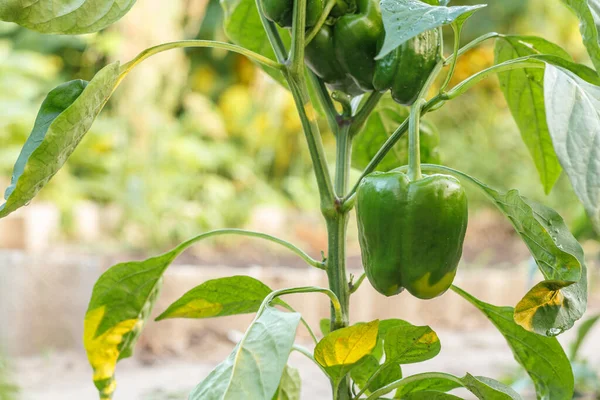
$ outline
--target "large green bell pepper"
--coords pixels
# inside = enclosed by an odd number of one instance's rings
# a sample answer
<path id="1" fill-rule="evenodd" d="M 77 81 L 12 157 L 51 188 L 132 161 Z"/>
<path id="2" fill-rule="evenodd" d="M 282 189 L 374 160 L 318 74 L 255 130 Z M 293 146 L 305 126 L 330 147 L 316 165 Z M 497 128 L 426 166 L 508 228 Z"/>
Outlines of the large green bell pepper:
<path id="1" fill-rule="evenodd" d="M 444 293 L 452 284 L 462 252 L 462 248 L 468 219 L 467 197 L 459 181 L 448 175 L 429 175 L 412 182 L 404 172 L 392 171 L 386 173 L 376 172 L 369 175 L 362 180 L 357 192 L 357 212 L 360 244 L 364 268 L 369 281 L 376 290 L 387 296 L 398 294 L 405 288 L 414 296 L 421 299 L 431 299 Z"/>

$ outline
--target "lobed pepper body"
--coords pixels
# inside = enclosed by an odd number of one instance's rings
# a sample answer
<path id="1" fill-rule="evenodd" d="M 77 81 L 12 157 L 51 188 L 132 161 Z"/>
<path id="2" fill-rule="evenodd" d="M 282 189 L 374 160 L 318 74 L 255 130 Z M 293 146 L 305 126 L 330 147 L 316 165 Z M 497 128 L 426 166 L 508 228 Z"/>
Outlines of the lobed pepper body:
<path id="1" fill-rule="evenodd" d="M 462 253 L 462 248 L 468 220 L 467 197 L 458 179 L 445 175 L 426 175 L 421 180 L 411 181 L 405 173 L 392 171 L 386 173 L 376 172 L 365 177 L 358 188 L 356 202 L 360 245 L 364 269 L 371 284 L 377 291 L 387 296 L 395 295 L 405 289 L 419 299 L 430 299 L 443 294 L 453 282 Z"/>

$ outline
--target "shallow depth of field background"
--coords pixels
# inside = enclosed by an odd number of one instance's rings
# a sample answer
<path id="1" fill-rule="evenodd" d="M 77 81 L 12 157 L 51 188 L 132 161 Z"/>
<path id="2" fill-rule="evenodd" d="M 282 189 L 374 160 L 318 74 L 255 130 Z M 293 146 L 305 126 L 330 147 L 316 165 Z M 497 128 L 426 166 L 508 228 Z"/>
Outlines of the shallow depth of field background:
<path id="1" fill-rule="evenodd" d="M 216 228 L 239 227 L 276 234 L 297 244 L 316 258 L 326 247 L 326 230 L 318 212 L 317 192 L 304 139 L 291 96 L 241 56 L 219 50 L 198 49 L 163 53 L 143 63 L 125 80 L 70 160 L 32 204 L 0 222 L 0 399 L 91 399 L 96 397 L 81 342 L 83 318 L 93 284 L 102 271 L 119 261 L 144 258 L 161 252 L 194 235 Z M 126 62 L 145 48 L 166 41 L 194 38 L 224 40 L 219 1 L 141 0 L 123 20 L 101 33 L 75 37 L 42 35 L 0 22 L 0 184 L 7 186 L 15 160 L 28 135 L 44 95 L 57 84 L 72 79 L 90 79 L 103 65 L 115 60 Z M 599 243 L 564 175 L 549 196 L 545 196 L 532 162 L 495 80 L 491 79 L 427 118 L 439 125 L 443 163 L 468 173 L 498 189 L 516 188 L 526 195 L 558 209 L 585 248 L 591 276 L 589 316 L 600 310 L 600 290 L 597 286 Z M 117 366 L 118 389 L 115 399 L 181 399 L 228 353 L 251 317 L 229 317 L 217 320 L 150 322 L 133 358 Z M 439 333 L 443 349 L 440 357 L 424 364 L 405 368 L 405 375 L 425 369 L 486 375 L 512 383 L 530 399 L 529 389 L 501 336 L 477 312 L 452 293 L 430 302 L 417 301 L 404 294 L 387 300 L 376 295 L 366 283 L 352 300 L 353 320 L 400 317 L 416 324 L 429 324 Z M 531 267 L 527 250 L 514 233 L 509 223 L 477 193 L 470 189 L 470 224 L 458 284 L 496 305 L 514 305 L 537 276 Z M 215 277 L 244 273 L 262 279 L 272 287 L 326 284 L 322 271 L 313 271 L 286 252 L 255 240 L 221 238 L 199 244 L 179 258 L 166 275 L 164 294 L 155 311 L 160 311 L 194 285 Z M 587 62 L 575 18 L 557 1 L 533 0 L 496 0 L 469 21 L 462 43 L 488 31 L 541 35 L 564 46 L 578 62 Z M 600 396 L 600 327 L 587 339 L 577 371 L 578 395 Z M 327 382 L 317 368 L 294 356 L 291 363 L 301 368 L 304 381 L 303 398 L 328 398 Z M 454 84 L 494 62 L 492 42 L 461 57 Z M 290 299 L 316 327 L 329 308 L 323 297 L 310 296 L 306 300 Z M 349 227 L 349 270 L 359 276 L 361 268 L 355 221 Z M 330 161 L 334 161 L 333 138 L 323 122 L 322 133 Z M 568 349 L 575 332 L 569 332 L 560 339 Z M 299 340 L 307 342 L 305 331 L 299 331 Z M 446 47 L 453 45 L 451 36 L 446 37 Z M 453 1 L 470 5 L 476 1 Z"/>

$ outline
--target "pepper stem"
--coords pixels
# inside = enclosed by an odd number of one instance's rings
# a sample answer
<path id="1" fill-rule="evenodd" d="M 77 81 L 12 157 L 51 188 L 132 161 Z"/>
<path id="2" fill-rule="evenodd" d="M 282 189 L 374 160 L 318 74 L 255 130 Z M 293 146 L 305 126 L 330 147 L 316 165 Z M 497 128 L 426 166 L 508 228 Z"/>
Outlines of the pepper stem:
<path id="1" fill-rule="evenodd" d="M 425 101 L 421 97 L 412 105 L 409 120 L 409 125 L 408 129 L 409 137 L 409 177 L 413 182 L 422 178 L 420 156 L 420 136 L 419 138 L 421 110 Z"/>

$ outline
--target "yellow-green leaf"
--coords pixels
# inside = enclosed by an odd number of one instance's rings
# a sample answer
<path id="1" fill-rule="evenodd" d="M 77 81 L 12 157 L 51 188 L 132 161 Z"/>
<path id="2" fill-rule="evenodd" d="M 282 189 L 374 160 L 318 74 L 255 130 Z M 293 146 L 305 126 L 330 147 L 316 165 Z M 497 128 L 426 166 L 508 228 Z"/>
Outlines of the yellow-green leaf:
<path id="1" fill-rule="evenodd" d="M 172 318 L 206 318 L 235 315 L 256 312 L 263 301 L 272 291 L 268 286 L 253 278 L 246 276 L 231 276 L 207 281 L 185 293 L 182 297 L 168 307 L 156 320 Z M 276 298 L 275 304 L 282 303 Z"/>
<path id="2" fill-rule="evenodd" d="M 324 368 L 334 381 L 338 381 L 342 377 L 357 363 L 364 357 L 370 354 L 374 348 L 377 342 L 379 319 L 368 323 L 359 323 L 352 326 L 337 330 L 332 332 L 323 338 L 317 345 L 314 352 L 315 360 Z"/>
<path id="3" fill-rule="evenodd" d="M 437 334 L 428 326 L 415 326 L 405 322 L 405 325 L 401 325 L 390 329 L 384 339 L 384 346 L 386 358 L 386 363 L 391 363 L 404 364 L 421 362 L 435 357 L 441 351 L 441 345 Z"/>

